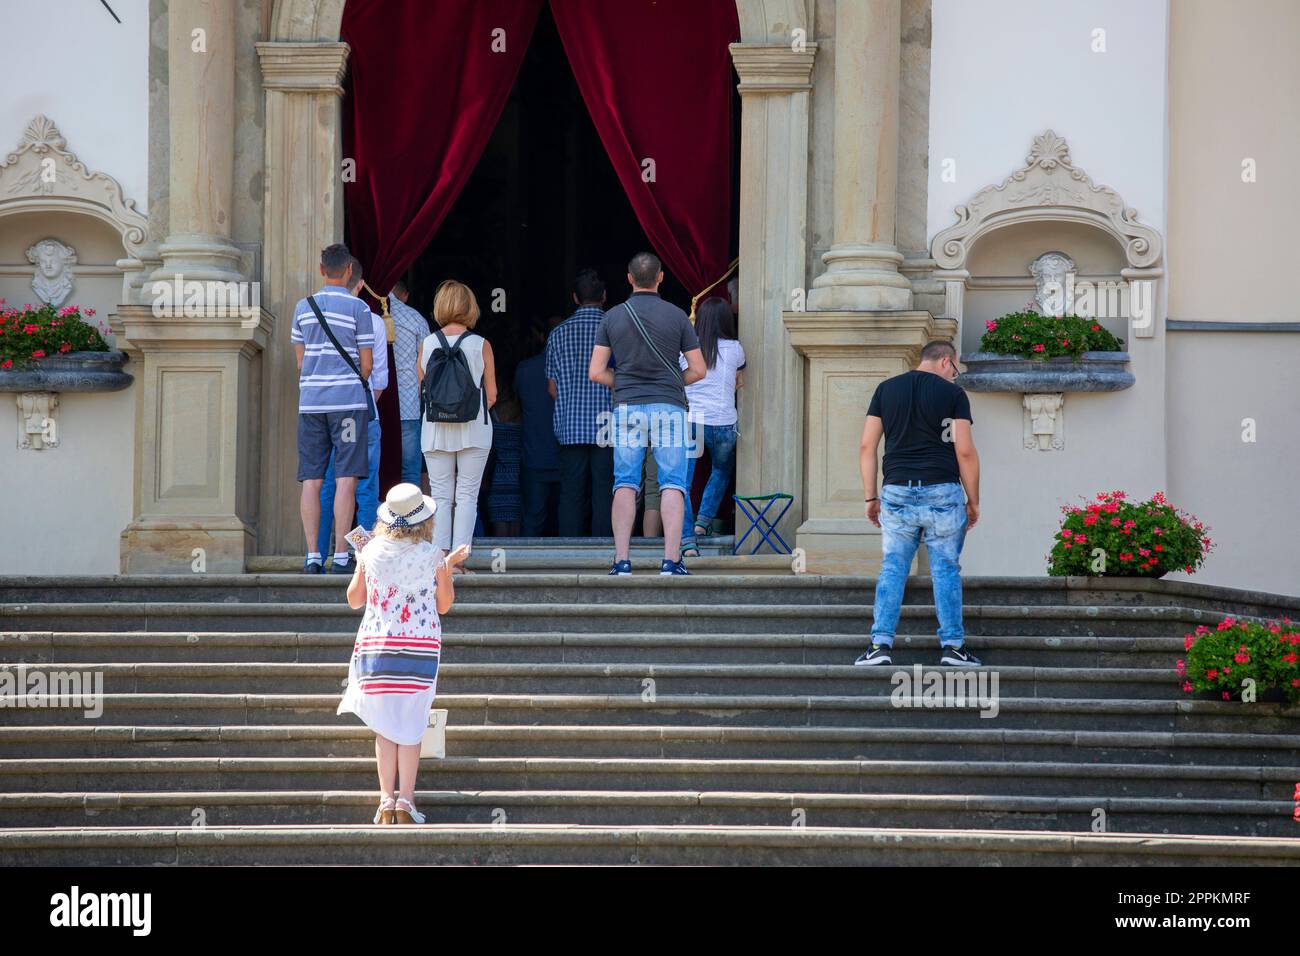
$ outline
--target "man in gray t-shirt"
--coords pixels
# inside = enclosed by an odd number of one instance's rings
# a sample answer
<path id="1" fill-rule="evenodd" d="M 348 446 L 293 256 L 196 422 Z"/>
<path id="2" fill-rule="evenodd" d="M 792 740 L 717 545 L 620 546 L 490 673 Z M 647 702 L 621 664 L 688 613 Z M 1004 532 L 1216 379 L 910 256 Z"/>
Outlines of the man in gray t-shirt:
<path id="1" fill-rule="evenodd" d="M 655 354 L 669 358 L 677 365 L 677 356 L 701 349 L 694 329 L 684 311 L 659 297 L 657 291 L 634 289 L 627 302 L 615 306 L 606 313 L 597 332 L 596 344 L 610 349 L 617 358 L 612 400 L 614 405 L 664 403 L 686 408 L 686 401 L 683 380 L 676 367 L 667 367 Z M 655 348 L 653 352 L 633 322 L 629 308 L 635 311 Z"/>
<path id="2" fill-rule="evenodd" d="M 629 547 L 646 445 L 652 446 L 659 479 L 665 546 L 660 575 L 688 575 L 679 555 L 686 488 L 688 431 L 685 386 L 705 378 L 706 369 L 694 329 L 684 311 L 660 298 L 657 290 L 664 277 L 659 259 L 650 253 L 638 253 L 629 263 L 628 279 L 634 290 L 627 301 L 607 311 L 599 326 L 589 368 L 589 378 L 613 389 L 613 419 L 607 431 L 614 446 L 614 495 L 612 515 L 616 552 L 612 575 L 630 575 Z M 679 369 L 679 356 L 686 358 L 687 369 Z M 610 369 L 611 354 L 616 356 L 617 368 Z"/>

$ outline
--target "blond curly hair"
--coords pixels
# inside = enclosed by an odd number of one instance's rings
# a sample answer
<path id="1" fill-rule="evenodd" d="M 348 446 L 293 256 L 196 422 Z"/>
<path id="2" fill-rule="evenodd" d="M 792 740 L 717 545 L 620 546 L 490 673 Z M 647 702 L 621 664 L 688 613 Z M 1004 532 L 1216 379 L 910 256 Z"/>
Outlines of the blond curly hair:
<path id="1" fill-rule="evenodd" d="M 431 518 L 415 525 L 397 526 L 391 525 L 376 517 L 373 536 L 402 541 L 416 541 L 421 540 L 432 543 L 433 539 L 433 529 L 436 518 Z"/>

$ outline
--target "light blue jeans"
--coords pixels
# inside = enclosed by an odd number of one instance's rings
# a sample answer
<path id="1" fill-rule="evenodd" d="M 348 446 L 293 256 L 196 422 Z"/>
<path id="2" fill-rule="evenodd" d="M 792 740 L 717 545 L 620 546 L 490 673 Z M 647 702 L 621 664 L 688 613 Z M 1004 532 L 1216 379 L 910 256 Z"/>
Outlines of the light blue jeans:
<path id="1" fill-rule="evenodd" d="M 372 529 L 377 517 L 381 434 L 379 419 L 372 419 L 368 424 L 367 432 L 368 476 L 358 480 L 356 491 L 356 523 L 368 529 Z M 320 493 L 321 515 L 318 537 L 318 551 L 326 557 L 333 553 L 333 515 L 336 486 L 333 456 L 331 452 L 329 462 Z"/>
<path id="2" fill-rule="evenodd" d="M 696 546 L 694 527 L 697 523 L 705 527 L 717 516 L 733 472 L 737 440 L 736 424 L 722 426 L 700 425 L 692 423 L 691 428 L 692 449 L 701 432 L 704 446 L 710 455 L 711 471 L 702 493 L 698 516 L 693 513 L 689 491 L 693 483 L 698 456 L 693 457 L 688 453 L 687 463 L 688 471 L 686 483 L 685 510 L 682 534 L 682 548 L 691 548 Z"/>
<path id="3" fill-rule="evenodd" d="M 400 424 L 402 444 L 402 461 L 401 474 L 403 482 L 419 486 L 424 459 L 421 445 L 422 419 L 402 419 Z"/>
<path id="4" fill-rule="evenodd" d="M 875 593 L 871 643 L 892 647 L 900 613 L 907 576 L 923 536 L 929 558 L 941 646 L 959 647 L 965 642 L 962 615 L 962 591 L 959 561 L 967 525 L 964 494 L 961 484 L 956 482 L 933 485 L 884 485 L 880 491 L 883 562 Z"/>

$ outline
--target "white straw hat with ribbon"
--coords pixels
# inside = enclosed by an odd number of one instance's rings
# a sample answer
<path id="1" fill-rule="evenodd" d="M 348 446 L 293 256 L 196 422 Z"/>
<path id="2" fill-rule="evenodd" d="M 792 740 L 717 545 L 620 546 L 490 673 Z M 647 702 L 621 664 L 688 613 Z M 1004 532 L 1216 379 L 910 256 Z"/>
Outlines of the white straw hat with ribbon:
<path id="1" fill-rule="evenodd" d="M 423 495 L 419 487 L 410 483 L 402 483 L 392 487 L 387 494 L 384 503 L 379 506 L 377 513 L 379 520 L 393 527 L 409 527 L 433 518 L 436 508 L 436 502 L 430 497 Z"/>

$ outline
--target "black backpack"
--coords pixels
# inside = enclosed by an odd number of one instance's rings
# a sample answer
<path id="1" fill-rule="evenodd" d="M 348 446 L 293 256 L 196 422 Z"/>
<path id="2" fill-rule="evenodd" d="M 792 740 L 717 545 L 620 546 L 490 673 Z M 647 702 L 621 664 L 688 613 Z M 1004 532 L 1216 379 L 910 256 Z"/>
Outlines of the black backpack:
<path id="1" fill-rule="evenodd" d="M 465 356 L 460 347 L 466 337 L 477 333 L 468 330 L 459 337 L 455 346 L 451 346 L 441 330 L 434 330 L 442 348 L 433 350 L 427 361 L 421 394 L 422 409 L 428 422 L 448 424 L 473 422 L 482 410 L 486 422 L 487 403 L 483 384 L 474 382 Z"/>

